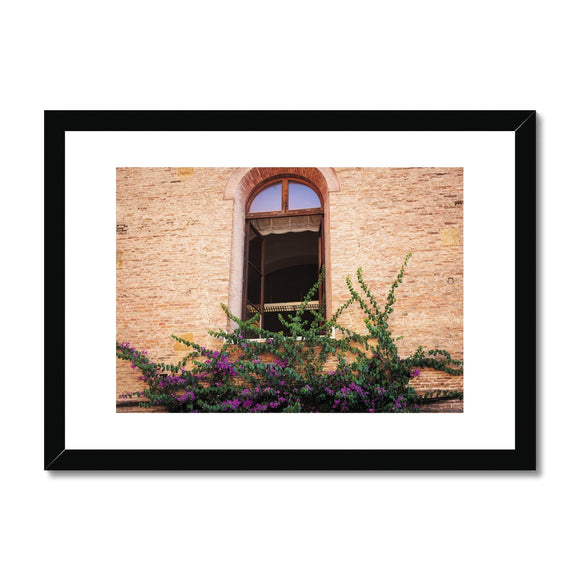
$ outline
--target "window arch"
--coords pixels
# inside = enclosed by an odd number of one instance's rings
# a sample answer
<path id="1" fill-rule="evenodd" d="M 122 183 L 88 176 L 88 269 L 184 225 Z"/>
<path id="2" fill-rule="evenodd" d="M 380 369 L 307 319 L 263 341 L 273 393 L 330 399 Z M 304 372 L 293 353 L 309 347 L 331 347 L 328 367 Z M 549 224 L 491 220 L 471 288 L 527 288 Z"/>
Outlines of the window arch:
<path id="1" fill-rule="evenodd" d="M 243 319 L 250 319 L 258 313 L 260 327 L 276 332 L 285 330 L 278 317 L 278 313 L 294 313 L 306 294 L 316 282 L 325 262 L 324 223 L 324 200 L 315 183 L 301 176 L 288 174 L 271 177 L 254 187 L 247 199 L 245 211 L 245 245 L 243 295 Z M 323 306 L 323 286 L 320 286 L 318 296 L 308 304 L 308 310 L 320 310 Z"/>
<path id="2" fill-rule="evenodd" d="M 299 215 L 323 213 L 323 200 L 313 184 L 304 179 L 296 177 L 286 177 L 279 179 L 270 180 L 255 189 L 248 199 L 247 206 L 247 214 L 251 215 L 255 214 L 272 213 L 288 215 Z"/>
<path id="3" fill-rule="evenodd" d="M 229 280 L 229 289 L 227 299 L 228 308 L 237 318 L 243 318 L 243 306 L 244 282 L 247 202 L 252 195 L 267 182 L 283 176 L 291 176 L 308 181 L 321 196 L 324 210 L 323 220 L 325 232 L 323 249 L 326 271 L 325 282 L 325 305 L 327 313 L 333 310 L 331 286 L 332 282 L 331 245 L 329 223 L 329 201 L 332 195 L 340 192 L 341 188 L 336 169 L 328 167 L 239 167 L 233 169 L 225 185 L 223 192 L 223 200 L 233 203 Z M 228 330 L 233 330 L 236 326 L 232 320 L 227 320 Z"/>

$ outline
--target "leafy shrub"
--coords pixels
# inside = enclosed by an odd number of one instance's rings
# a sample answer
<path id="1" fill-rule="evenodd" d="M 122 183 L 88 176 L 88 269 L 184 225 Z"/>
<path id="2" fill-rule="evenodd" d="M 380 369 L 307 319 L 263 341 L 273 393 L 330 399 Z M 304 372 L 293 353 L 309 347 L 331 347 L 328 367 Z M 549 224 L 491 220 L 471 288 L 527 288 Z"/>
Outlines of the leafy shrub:
<path id="1" fill-rule="evenodd" d="M 314 310 L 314 317 L 305 315 L 308 302 L 315 296 L 324 278 L 324 269 L 316 284 L 308 293 L 295 314 L 278 316 L 286 332 L 277 333 L 257 328 L 259 315 L 248 321 L 239 320 L 222 304 L 227 316 L 238 326 L 233 332 L 211 330 L 209 334 L 224 341 L 220 350 L 212 350 L 175 336 L 172 337 L 189 348 L 189 353 L 176 365 L 150 362 L 146 351 L 138 351 L 126 343 L 117 343 L 117 357 L 131 362 L 131 366 L 141 371 L 140 379 L 146 384 L 142 390 L 122 395 L 124 397 L 143 396 L 148 400 L 139 404 L 146 407 L 162 405 L 172 412 L 415 412 L 427 398 L 462 398 L 462 393 L 454 391 L 438 391 L 418 395 L 409 382 L 419 374 L 421 368 L 432 368 L 454 375 L 462 374 L 462 361 L 455 360 L 444 350 L 425 350 L 421 347 L 409 358 L 401 358 L 389 327 L 389 318 L 394 309 L 396 289 L 402 282 L 409 254 L 391 288 L 384 307 L 379 304 L 364 281 L 361 268 L 357 272 L 357 281 L 361 291 L 347 278 L 350 297 L 328 320 Z M 367 334 L 360 334 L 342 326 L 339 321 L 341 314 L 352 305 L 357 305 L 363 313 Z M 334 337 L 337 329 L 342 338 Z M 259 337 L 248 340 L 247 335 Z"/>

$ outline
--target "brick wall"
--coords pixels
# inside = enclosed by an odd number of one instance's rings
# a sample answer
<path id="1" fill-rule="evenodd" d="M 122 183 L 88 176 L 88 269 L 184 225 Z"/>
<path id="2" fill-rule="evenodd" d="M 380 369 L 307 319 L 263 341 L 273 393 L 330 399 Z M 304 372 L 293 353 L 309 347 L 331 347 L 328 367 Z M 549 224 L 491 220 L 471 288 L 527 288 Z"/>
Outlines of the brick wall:
<path id="1" fill-rule="evenodd" d="M 380 302 L 384 301 L 406 253 L 413 252 L 403 283 L 397 290 L 397 301 L 391 322 L 394 335 L 403 337 L 398 343 L 402 356 L 410 355 L 418 346 L 447 349 L 455 358 L 463 358 L 463 172 L 461 168 L 335 168 L 341 191 L 329 193 L 327 202 L 329 290 L 334 309 L 349 298 L 345 276 L 355 279 L 357 267 L 362 266 L 365 279 Z M 228 303 L 232 227 L 233 199 L 224 199 L 224 191 L 234 168 L 118 168 L 117 174 L 117 339 L 147 351 L 153 360 L 174 363 L 183 355 L 170 334 L 185 335 L 208 346 L 219 347 L 219 343 L 207 335 L 207 329 L 224 327 L 227 321 L 219 303 Z M 428 371 L 413 381 L 416 388 L 462 388 L 462 378 Z M 125 361 L 117 361 L 117 393 L 140 388 L 135 373 Z M 341 321 L 353 329 L 364 331 L 359 309 L 351 306 Z M 455 402 L 450 404 L 439 403 L 441 410 L 459 410 L 462 404 Z"/>

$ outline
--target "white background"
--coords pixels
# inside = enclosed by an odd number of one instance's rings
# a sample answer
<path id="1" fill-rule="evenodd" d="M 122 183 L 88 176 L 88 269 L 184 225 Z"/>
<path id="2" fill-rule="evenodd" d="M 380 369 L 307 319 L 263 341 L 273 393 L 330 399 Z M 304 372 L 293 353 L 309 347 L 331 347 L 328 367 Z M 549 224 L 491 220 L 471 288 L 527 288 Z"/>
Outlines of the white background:
<path id="1" fill-rule="evenodd" d="M 578 516 L 577 383 L 574 372 L 576 331 L 579 323 L 577 296 L 578 147 L 577 24 L 569 2 L 485 2 L 329 3 L 297 2 L 277 9 L 271 2 L 240 3 L 72 3 L 13 3 L 3 10 L 1 95 L 3 311 L 1 343 L 4 415 L 0 426 L 2 438 L 1 575 L 10 578 L 290 578 L 521 578 L 572 577 L 575 573 Z M 42 471 L 43 267 L 43 109 L 133 109 L 255 108 L 327 109 L 538 109 L 539 267 L 539 469 L 537 473 L 231 474 L 97 474 L 50 474 Z M 503 324 L 490 313 L 490 323 Z"/>
<path id="2" fill-rule="evenodd" d="M 66 449 L 209 449 L 511 449 L 515 448 L 514 409 L 514 228 L 515 132 L 338 132 L 70 132 L 66 134 L 66 263 L 66 421 Z M 461 414 L 372 415 L 360 414 L 321 415 L 223 414 L 118 414 L 113 406 L 116 366 L 111 350 L 116 331 L 116 301 L 115 232 L 116 167 L 151 165 L 161 166 L 308 166 L 462 167 L 464 172 L 464 308 L 465 412 Z M 86 373 L 86 342 L 77 338 L 91 332 L 91 356 L 102 362 L 97 373 Z M 490 355 L 488 345 L 495 344 L 502 357 L 494 357 L 494 372 L 480 372 Z M 382 303 L 397 272 L 393 271 L 382 289 L 375 289 Z M 491 292 L 490 272 L 501 281 L 501 292 Z M 490 310 L 501 322 L 501 337 L 497 337 L 497 327 L 489 323 Z M 499 377 L 495 384 L 496 397 L 489 394 L 489 376 Z M 413 259 L 406 270 L 413 273 Z M 132 341 L 130 336 L 116 338 Z"/>

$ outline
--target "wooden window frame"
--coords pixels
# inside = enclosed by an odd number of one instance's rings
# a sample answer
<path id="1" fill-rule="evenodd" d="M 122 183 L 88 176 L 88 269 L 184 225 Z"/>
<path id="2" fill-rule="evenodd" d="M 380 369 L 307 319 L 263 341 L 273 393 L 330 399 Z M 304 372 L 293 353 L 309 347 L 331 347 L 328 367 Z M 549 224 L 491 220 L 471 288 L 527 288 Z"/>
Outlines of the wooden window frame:
<path id="1" fill-rule="evenodd" d="M 245 224 L 245 238 L 243 286 L 242 320 L 248 320 L 247 311 L 248 272 L 249 266 L 249 232 L 251 228 L 258 233 L 251 224 L 251 220 L 266 218 L 277 218 L 299 216 L 320 215 L 322 216 L 318 239 L 319 273 L 325 262 L 324 199 L 317 187 L 310 181 L 302 177 L 291 174 L 274 176 L 258 184 L 248 198 L 246 203 Z M 320 201 L 320 208 L 288 210 L 288 197 L 289 183 L 292 181 L 308 186 L 318 197 Z M 282 181 L 282 209 L 278 211 L 262 212 L 248 212 L 255 198 L 265 189 Z M 264 237 L 260 235 L 262 239 L 261 258 L 262 262 L 261 271 L 261 295 L 260 314 L 260 327 L 263 328 L 264 312 L 264 282 L 265 276 L 263 263 L 264 259 Z M 324 292 L 324 282 L 319 289 L 319 305 L 325 309 Z M 326 316 L 325 310 L 321 315 Z"/>

